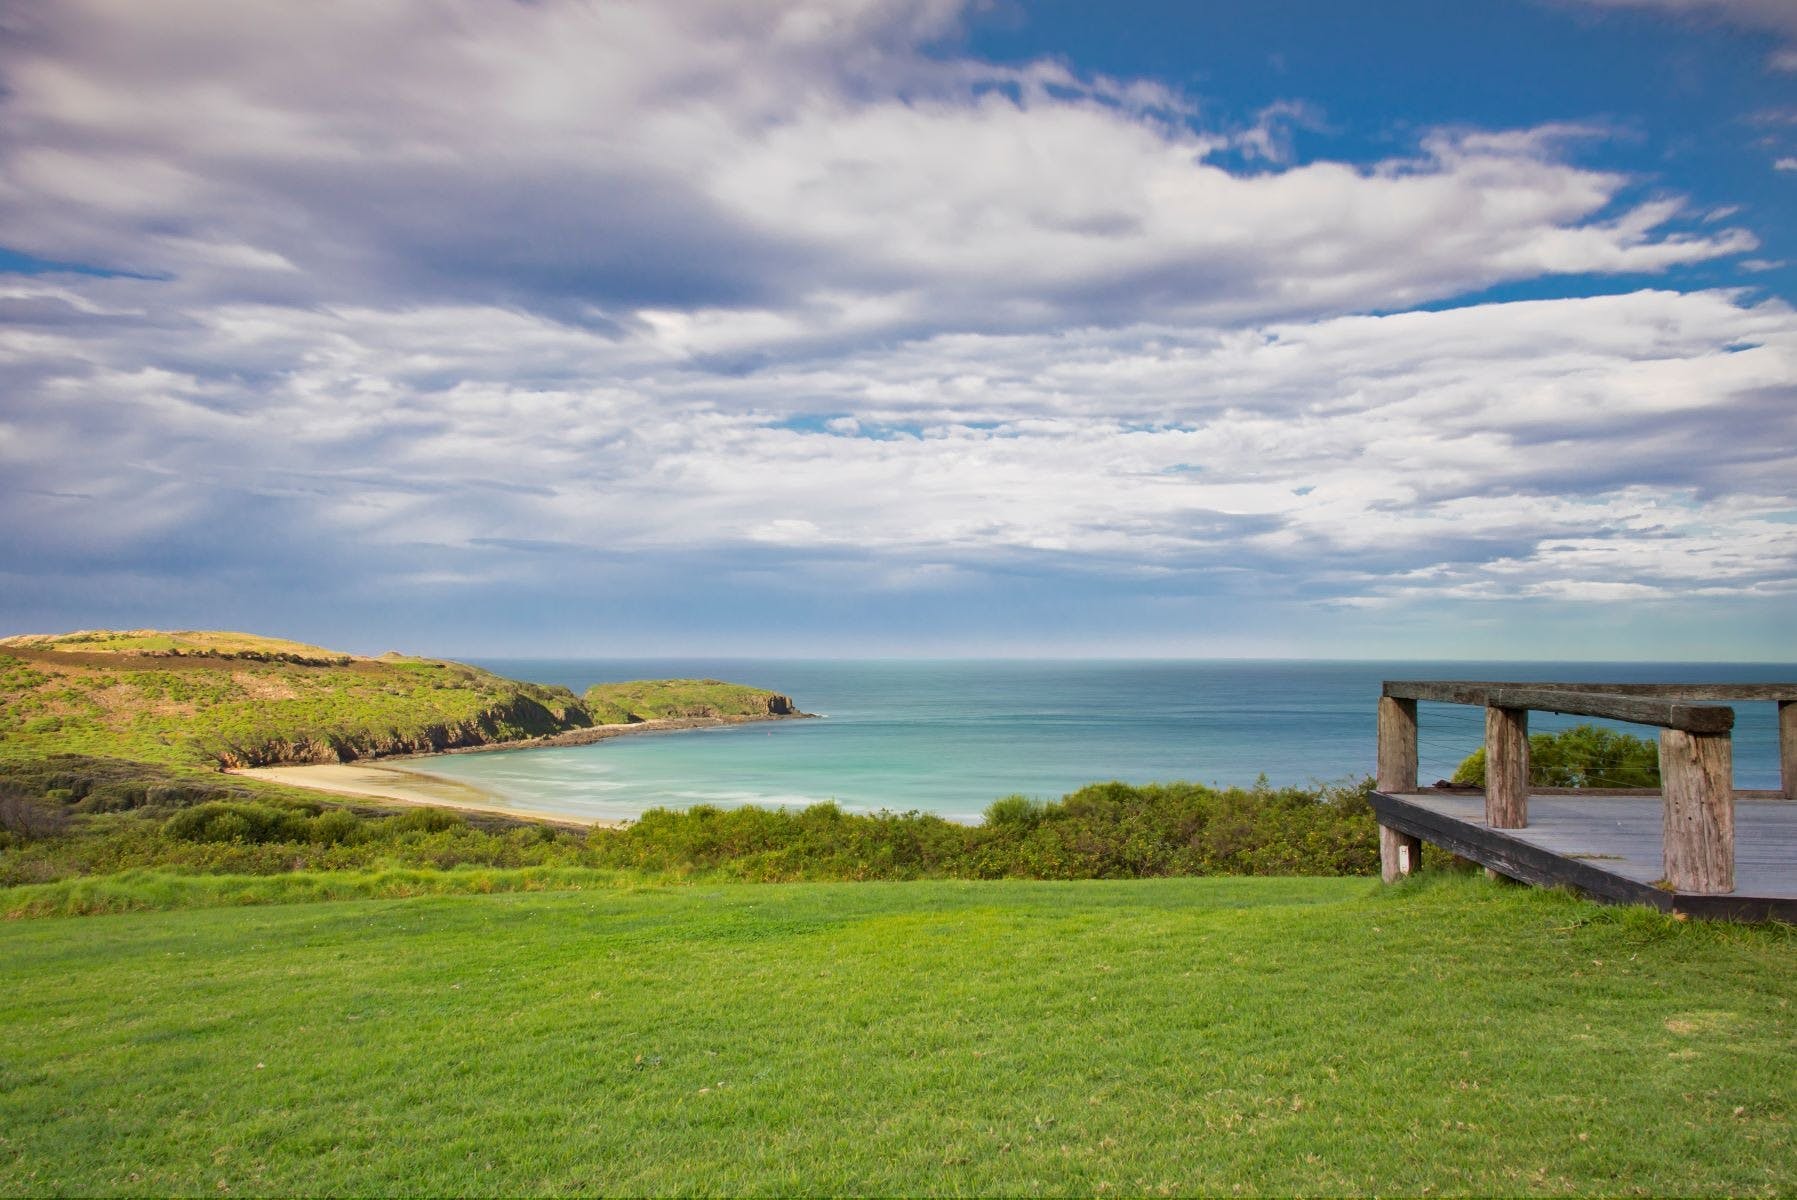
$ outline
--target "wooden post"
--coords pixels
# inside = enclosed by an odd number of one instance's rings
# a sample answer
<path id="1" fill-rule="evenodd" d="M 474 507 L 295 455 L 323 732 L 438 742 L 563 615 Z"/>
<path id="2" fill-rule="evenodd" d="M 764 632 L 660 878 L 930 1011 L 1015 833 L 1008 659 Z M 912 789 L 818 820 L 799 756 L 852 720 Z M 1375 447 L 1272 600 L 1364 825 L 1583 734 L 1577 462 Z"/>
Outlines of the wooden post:
<path id="1" fill-rule="evenodd" d="M 1797 800 L 1797 701 L 1779 701 L 1777 708 L 1782 792 L 1786 799 Z"/>
<path id="2" fill-rule="evenodd" d="M 1526 827 L 1530 769 L 1528 733 L 1528 710 L 1487 706 L 1486 711 L 1486 768 L 1485 813 L 1488 827 L 1505 829 Z"/>
<path id="3" fill-rule="evenodd" d="M 1381 824 L 1380 829 L 1381 872 L 1383 881 L 1388 884 L 1411 874 L 1421 866 L 1422 840 Z"/>
<path id="4" fill-rule="evenodd" d="M 1734 823 L 1734 795 L 1732 783 L 1732 738 L 1727 734 L 1697 734 L 1668 728 L 1660 732 L 1660 760 L 1663 795 L 1663 877 L 1676 891 L 1705 895 L 1728 894 L 1735 889 Z"/>
<path id="5" fill-rule="evenodd" d="M 1417 788 L 1417 701 L 1380 696 L 1378 708 L 1376 789 L 1387 794 L 1414 792 Z"/>

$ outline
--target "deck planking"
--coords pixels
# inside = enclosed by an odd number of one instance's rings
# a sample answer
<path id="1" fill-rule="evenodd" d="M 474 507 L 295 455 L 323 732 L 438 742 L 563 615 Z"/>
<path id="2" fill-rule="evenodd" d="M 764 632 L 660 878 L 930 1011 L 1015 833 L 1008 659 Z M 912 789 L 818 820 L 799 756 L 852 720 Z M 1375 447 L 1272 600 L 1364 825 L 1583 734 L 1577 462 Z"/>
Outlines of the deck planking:
<path id="1" fill-rule="evenodd" d="M 1397 793 L 1373 792 L 1373 804 L 1380 823 L 1442 847 L 1512 877 L 1545 886 L 1567 885 L 1612 902 L 1639 903 L 1696 916 L 1797 921 L 1797 801 L 1738 792 L 1734 809 L 1736 890 L 1726 895 L 1711 896 L 1672 892 L 1654 886 L 1664 875 L 1661 834 L 1663 805 L 1658 795 L 1571 794 L 1534 791 L 1528 796 L 1528 826 L 1520 829 L 1494 829 L 1485 822 L 1485 800 L 1481 792 L 1440 789 Z"/>

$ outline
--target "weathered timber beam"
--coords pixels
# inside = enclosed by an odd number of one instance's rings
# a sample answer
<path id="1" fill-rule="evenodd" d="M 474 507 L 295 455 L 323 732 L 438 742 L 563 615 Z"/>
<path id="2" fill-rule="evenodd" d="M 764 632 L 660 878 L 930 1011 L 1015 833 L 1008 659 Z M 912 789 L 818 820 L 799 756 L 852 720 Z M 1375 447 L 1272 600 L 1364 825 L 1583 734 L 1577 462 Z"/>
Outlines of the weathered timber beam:
<path id="1" fill-rule="evenodd" d="M 1396 680 L 1383 682 L 1382 694 L 1390 697 L 1458 703 L 1482 703 L 1484 695 L 1492 689 L 1535 688 L 1559 691 L 1704 702 L 1734 701 L 1797 702 L 1797 683 L 1757 684 L 1713 683 L 1654 684 L 1550 681 L 1479 681 Z"/>
<path id="2" fill-rule="evenodd" d="M 1763 684 L 1717 683 L 1641 684 L 1621 683 L 1557 682 L 1537 685 L 1559 690 L 1593 692 L 1629 696 L 1653 697 L 1692 701 L 1797 701 L 1797 683 Z"/>
<path id="3" fill-rule="evenodd" d="M 1583 685 L 1537 684 L 1467 681 L 1386 681 L 1382 695 L 1387 698 L 1477 705 L 1599 717 L 1705 734 L 1726 733 L 1734 727 L 1734 712 L 1729 708 L 1613 691 L 1583 690 Z"/>
<path id="4" fill-rule="evenodd" d="M 1384 681 L 1382 694 L 1390 698 L 1463 704 L 1484 705 L 1486 693 L 1492 688 L 1511 685 L 1473 681 L 1410 681 Z"/>
<path id="5" fill-rule="evenodd" d="M 1691 704 L 1654 698 L 1624 696 L 1532 687 L 1502 687 L 1489 691 L 1486 702 L 1490 706 L 1606 718 L 1701 734 L 1725 734 L 1733 728 L 1734 714 L 1731 707 Z"/>

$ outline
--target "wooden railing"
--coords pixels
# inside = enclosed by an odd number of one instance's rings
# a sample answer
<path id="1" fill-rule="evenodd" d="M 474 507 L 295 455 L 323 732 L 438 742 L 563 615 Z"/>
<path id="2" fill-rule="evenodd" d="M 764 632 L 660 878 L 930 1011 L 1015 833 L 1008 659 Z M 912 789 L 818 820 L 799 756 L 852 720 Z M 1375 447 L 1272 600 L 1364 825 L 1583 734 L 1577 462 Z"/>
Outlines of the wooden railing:
<path id="1" fill-rule="evenodd" d="M 1676 891 L 1698 894 L 1724 894 L 1734 891 L 1734 793 L 1732 763 L 1733 709 L 1712 701 L 1773 701 L 1777 703 L 1782 795 L 1797 801 L 1797 684 L 1579 684 L 1446 681 L 1386 681 L 1379 704 L 1377 790 L 1391 795 L 1417 791 L 1417 701 L 1483 705 L 1486 710 L 1485 820 L 1491 828 L 1520 829 L 1528 824 L 1529 777 L 1528 713 L 1538 711 L 1613 719 L 1658 727 L 1663 816 L 1662 833 L 1665 882 Z M 1381 825 L 1382 861 L 1386 880 L 1409 873 L 1420 857 L 1420 840 Z"/>

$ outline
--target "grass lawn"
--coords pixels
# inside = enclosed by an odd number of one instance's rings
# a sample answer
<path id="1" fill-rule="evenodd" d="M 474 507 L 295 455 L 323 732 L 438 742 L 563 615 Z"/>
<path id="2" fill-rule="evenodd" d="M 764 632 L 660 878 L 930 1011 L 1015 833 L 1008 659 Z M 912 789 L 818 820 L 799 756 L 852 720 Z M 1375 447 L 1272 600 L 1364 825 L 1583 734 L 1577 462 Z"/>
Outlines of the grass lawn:
<path id="1" fill-rule="evenodd" d="M 0 1193 L 1009 1193 L 1789 1193 L 1796 1179 L 1797 941 L 1788 929 L 1696 925 L 1457 876 L 1384 889 L 1361 878 L 677 886 L 336 902 L 8 921 L 0 939 Z"/>

